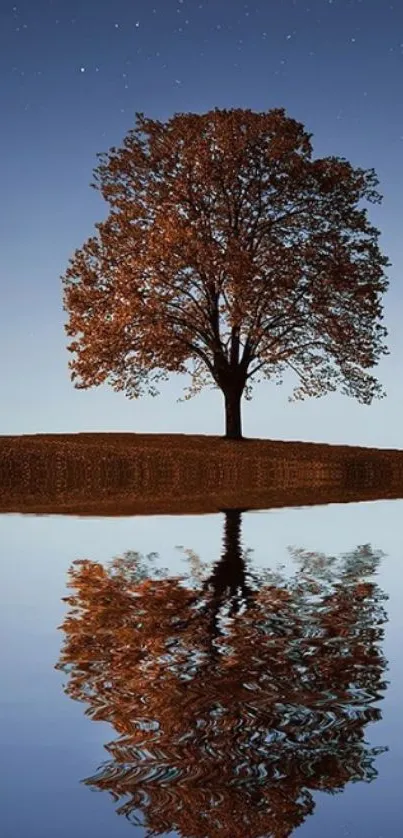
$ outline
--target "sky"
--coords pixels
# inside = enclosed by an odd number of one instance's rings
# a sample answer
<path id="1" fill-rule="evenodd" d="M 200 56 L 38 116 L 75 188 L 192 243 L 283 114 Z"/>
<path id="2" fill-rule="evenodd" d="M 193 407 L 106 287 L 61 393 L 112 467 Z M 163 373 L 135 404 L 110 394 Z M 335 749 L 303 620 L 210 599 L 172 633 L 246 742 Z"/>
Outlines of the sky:
<path id="1" fill-rule="evenodd" d="M 312 133 L 314 156 L 336 155 L 346 157 L 353 165 L 376 169 L 384 202 L 370 209 L 370 218 L 382 231 L 381 246 L 391 262 L 384 314 L 390 352 L 374 371 L 389 395 L 367 407 L 338 394 L 294 404 L 287 402 L 295 381 L 291 378 L 280 387 L 268 382 L 255 387 L 252 402 L 243 402 L 243 429 L 246 436 L 403 448 L 401 417 L 403 412 L 402 259 L 400 244 L 403 203 L 403 3 L 385 0 L 217 0 L 34 0 L 0 0 L 0 180 L 0 348 L 2 363 L 0 434 L 94 431 L 224 434 L 224 413 L 221 393 L 209 389 L 188 402 L 177 403 L 189 379 L 173 375 L 158 397 L 131 401 L 106 386 L 84 391 L 75 390 L 69 377 L 60 275 L 65 271 L 70 256 L 93 232 L 95 223 L 106 216 L 107 206 L 90 186 L 97 153 L 121 143 L 139 111 L 162 121 L 179 112 L 205 112 L 214 108 L 247 108 L 258 111 L 282 107 Z"/>

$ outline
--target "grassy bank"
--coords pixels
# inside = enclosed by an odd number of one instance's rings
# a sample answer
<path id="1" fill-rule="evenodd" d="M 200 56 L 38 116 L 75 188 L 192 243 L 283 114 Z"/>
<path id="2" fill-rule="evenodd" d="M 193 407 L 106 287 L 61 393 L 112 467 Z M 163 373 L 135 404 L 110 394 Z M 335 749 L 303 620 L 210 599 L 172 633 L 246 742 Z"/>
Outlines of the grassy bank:
<path id="1" fill-rule="evenodd" d="M 249 439 L 236 442 L 213 436 L 170 434 L 84 433 L 80 434 L 48 434 L 0 437 L 0 511 L 57 514 L 156 514 L 213 512 L 225 508 L 241 507 L 255 509 L 279 506 L 403 497 L 403 451 L 288 441 Z"/>

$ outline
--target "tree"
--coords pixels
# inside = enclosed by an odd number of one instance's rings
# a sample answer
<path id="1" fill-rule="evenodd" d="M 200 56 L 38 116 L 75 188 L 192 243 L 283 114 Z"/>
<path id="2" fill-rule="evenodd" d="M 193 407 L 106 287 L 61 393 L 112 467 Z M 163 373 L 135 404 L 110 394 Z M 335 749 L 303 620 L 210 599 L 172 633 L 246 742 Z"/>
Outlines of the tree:
<path id="1" fill-rule="evenodd" d="M 131 398 L 158 393 L 157 384 L 171 373 L 190 373 L 191 381 L 185 399 L 209 384 L 221 390 L 225 399 L 226 437 L 241 439 L 241 398 L 251 398 L 253 384 L 264 378 L 281 380 L 289 369 L 299 378 L 292 397 L 320 396 L 337 389 L 367 404 L 384 393 L 378 381 L 368 372 L 387 351 L 382 341 L 388 332 L 380 324 L 382 313 L 381 296 L 388 286 L 384 271 L 389 262 L 378 247 L 379 231 L 369 222 L 363 202 L 380 203 L 375 170 L 355 168 L 344 158 L 332 156 L 319 159 L 312 158 L 311 135 L 281 108 L 259 113 L 244 109 L 214 110 L 204 114 L 176 114 L 165 123 L 137 114 L 136 127 L 128 132 L 121 147 L 100 155 L 93 185 L 111 207 L 107 219 L 96 224 L 96 234 L 76 251 L 63 278 L 69 349 L 75 355 L 69 365 L 77 387 L 86 388 L 107 382 Z"/>
<path id="2" fill-rule="evenodd" d="M 65 641 L 57 667 L 68 675 L 66 693 L 85 704 L 90 718 L 109 722 L 119 735 L 105 746 L 109 760 L 84 782 L 92 788 L 109 791 L 119 806 L 118 812 L 137 824 L 141 812 L 148 837 L 175 832 L 185 838 L 285 838 L 314 811 L 313 791 L 336 792 L 352 781 L 370 781 L 378 775 L 373 762 L 385 748 L 372 748 L 365 739 L 365 726 L 382 718 L 378 705 L 386 686 L 384 679 L 386 662 L 380 647 L 386 615 L 382 605 L 384 596 L 372 578 L 382 556 L 367 544 L 339 558 L 293 549 L 297 572 L 290 579 L 269 570 L 251 571 L 249 554 L 240 545 L 241 511 L 226 512 L 223 555 L 212 571 L 187 549 L 191 570 L 187 578 L 166 578 L 151 565 L 146 579 L 148 562 L 132 551 L 111 562 L 108 568 L 89 560 L 75 563 L 70 572 L 70 610 L 63 623 Z"/>

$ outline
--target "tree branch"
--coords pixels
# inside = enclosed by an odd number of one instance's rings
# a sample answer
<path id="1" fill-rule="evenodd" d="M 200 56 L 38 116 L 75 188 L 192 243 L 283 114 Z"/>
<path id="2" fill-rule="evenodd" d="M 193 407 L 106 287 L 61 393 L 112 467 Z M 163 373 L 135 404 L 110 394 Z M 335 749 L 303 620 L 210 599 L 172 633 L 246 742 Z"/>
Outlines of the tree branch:
<path id="1" fill-rule="evenodd" d="M 239 343 L 240 345 L 239 336 L 239 326 L 233 326 L 231 330 L 231 336 L 230 359 L 230 363 L 231 367 L 237 367 L 239 360 Z"/>
<path id="2" fill-rule="evenodd" d="M 324 342 L 319 339 L 317 340 L 313 340 L 299 346 L 285 349 L 276 355 L 275 362 L 279 360 L 284 360 L 290 366 L 292 365 L 287 359 L 287 354 L 295 354 L 298 352 L 317 346 L 326 349 L 328 348 Z M 266 359 L 261 362 L 247 374 L 246 378 L 249 379 L 260 369 L 270 363 L 270 362 Z M 273 341 L 271 345 L 268 348 L 275 345 L 276 341 Z"/>
<path id="3" fill-rule="evenodd" d="M 203 350 L 192 342 L 185 339 L 182 339 L 183 344 L 202 359 L 212 376 L 214 380 L 218 383 L 215 376 L 214 367 L 204 350 Z"/>
<path id="4" fill-rule="evenodd" d="M 305 284 L 302 289 L 293 299 L 288 309 L 276 315 L 260 330 L 261 323 L 264 316 L 264 306 L 266 301 L 265 297 L 268 289 L 264 288 L 259 299 L 258 309 L 250 328 L 250 332 L 252 339 L 254 352 L 256 353 L 257 348 L 261 339 L 267 332 L 286 320 L 292 315 L 300 301 L 304 298 L 313 282 L 309 282 L 308 288 Z M 253 336 L 256 331 L 259 333 L 256 337 Z M 261 299 L 264 302 L 260 303 Z"/>

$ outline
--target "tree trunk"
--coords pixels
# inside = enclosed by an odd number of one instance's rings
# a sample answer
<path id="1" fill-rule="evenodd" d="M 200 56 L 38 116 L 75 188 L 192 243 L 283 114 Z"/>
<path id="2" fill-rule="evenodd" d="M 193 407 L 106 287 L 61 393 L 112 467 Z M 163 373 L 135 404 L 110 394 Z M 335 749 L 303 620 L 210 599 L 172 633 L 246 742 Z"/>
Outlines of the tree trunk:
<path id="1" fill-rule="evenodd" d="M 224 391 L 225 405 L 225 437 L 229 439 L 242 439 L 241 414 L 241 406 L 242 390 L 234 387 L 233 388 L 229 388 Z"/>

